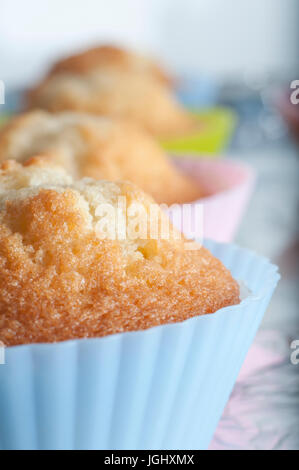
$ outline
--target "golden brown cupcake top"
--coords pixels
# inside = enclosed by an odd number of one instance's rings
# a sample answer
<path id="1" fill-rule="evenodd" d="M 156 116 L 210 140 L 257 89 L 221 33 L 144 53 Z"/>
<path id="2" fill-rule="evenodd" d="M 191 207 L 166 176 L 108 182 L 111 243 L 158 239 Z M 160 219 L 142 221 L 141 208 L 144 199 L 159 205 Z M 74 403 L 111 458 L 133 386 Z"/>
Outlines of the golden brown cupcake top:
<path id="1" fill-rule="evenodd" d="M 106 115 L 123 118 L 137 123 L 155 136 L 164 137 L 183 134 L 193 131 L 197 126 L 190 114 L 186 112 L 176 100 L 170 88 L 157 67 L 147 60 L 128 52 L 109 47 L 104 47 L 90 50 L 57 63 L 42 82 L 31 91 L 28 96 L 28 105 L 32 108 L 41 108 L 53 112 L 68 110 L 88 112 L 101 115 Z"/>
<path id="2" fill-rule="evenodd" d="M 115 183 L 85 179 L 75 182 L 61 168 L 47 165 L 44 159 L 35 158 L 24 166 L 12 161 L 3 163 L 0 170 L 0 339 L 6 346 L 26 343 L 62 341 L 73 338 L 94 337 L 127 331 L 144 329 L 161 324 L 181 321 L 194 316 L 212 313 L 225 306 L 239 303 L 239 288 L 228 270 L 204 248 L 185 250 L 186 243 L 172 227 L 169 237 L 144 235 L 140 227 L 145 214 L 149 215 L 153 208 L 153 200 L 130 183 Z M 125 225 L 125 237 L 123 231 L 113 239 L 114 227 L 113 211 Z M 159 209 L 157 213 L 159 223 L 164 225 L 166 217 Z M 142 218 L 134 219 L 139 208 Z"/>
<path id="3" fill-rule="evenodd" d="M 135 125 L 116 119 L 72 112 L 65 112 L 54 114 L 43 111 L 32 111 L 16 117 L 9 122 L 0 132 L 0 162 L 7 159 L 14 159 L 20 162 L 24 162 L 34 155 L 43 153 L 54 163 L 61 165 L 76 178 L 88 176 L 96 179 L 119 180 L 129 180 L 136 184 L 146 192 L 150 193 L 158 203 L 164 203 L 168 204 L 189 202 L 198 199 L 201 195 L 198 184 L 175 168 L 164 152 L 151 136 Z"/>
<path id="4" fill-rule="evenodd" d="M 61 73 L 85 74 L 91 71 L 91 70 L 109 68 L 120 71 L 129 72 L 136 74 L 148 75 L 154 79 L 165 84 L 171 85 L 171 79 L 163 69 L 159 65 L 149 58 L 142 55 L 119 47 L 114 45 L 104 45 L 92 48 L 71 56 L 61 60 L 54 65 L 50 71 L 50 75 Z"/>

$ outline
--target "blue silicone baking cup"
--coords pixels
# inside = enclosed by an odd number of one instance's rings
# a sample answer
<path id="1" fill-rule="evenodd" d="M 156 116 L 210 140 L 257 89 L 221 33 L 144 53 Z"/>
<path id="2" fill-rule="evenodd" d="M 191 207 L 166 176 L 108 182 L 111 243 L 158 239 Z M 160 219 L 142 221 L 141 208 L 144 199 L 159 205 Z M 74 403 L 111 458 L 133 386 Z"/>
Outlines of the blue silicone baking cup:
<path id="1" fill-rule="evenodd" d="M 236 279 L 244 281 L 252 292 L 239 305 L 223 308 L 214 314 L 196 317 L 180 323 L 164 325 L 143 331 L 123 333 L 102 338 L 75 340 L 52 344 L 25 345 L 7 348 L 5 365 L 0 365 L 0 449 L 179 449 L 207 449 L 248 350 L 252 342 L 279 279 L 277 268 L 266 259 L 234 245 L 224 245 L 207 241 L 206 246 L 229 268 Z"/>

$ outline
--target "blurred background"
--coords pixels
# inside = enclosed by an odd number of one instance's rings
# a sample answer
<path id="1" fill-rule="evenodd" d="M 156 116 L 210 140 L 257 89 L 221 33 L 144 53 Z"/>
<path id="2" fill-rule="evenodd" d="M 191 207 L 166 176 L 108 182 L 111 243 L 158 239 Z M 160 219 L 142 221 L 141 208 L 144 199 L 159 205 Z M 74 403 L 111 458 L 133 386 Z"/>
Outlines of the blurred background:
<path id="1" fill-rule="evenodd" d="M 67 0 L 54 0 L 43 2 L 36 0 L 0 0 L 0 28 L 1 33 L 0 54 L 1 78 L 14 86 L 27 85 L 40 74 L 58 55 L 62 55 L 99 41 L 110 41 L 119 43 L 148 52 L 159 58 L 175 72 L 196 75 L 202 73 L 223 79 L 236 79 L 248 81 L 265 78 L 269 75 L 277 77 L 285 77 L 296 72 L 299 65 L 298 0 L 292 0 L 183 0 L 111 0 L 107 2 L 99 0 L 87 0 L 83 2 Z"/>
<path id="2" fill-rule="evenodd" d="M 152 55 L 161 61 L 177 79 L 177 94 L 186 105 L 198 109 L 228 108 L 237 115 L 237 125 L 228 145 L 221 151 L 227 157 L 244 161 L 254 167 L 258 175 L 256 190 L 239 231 L 236 241 L 270 258 L 279 265 L 282 278 L 255 343 L 248 357 L 213 441 L 212 448 L 271 449 L 299 449 L 299 367 L 290 363 L 290 342 L 299 338 L 298 275 L 299 244 L 298 237 L 298 218 L 299 168 L 297 139 L 299 139 L 298 105 L 290 105 L 290 83 L 299 78 L 299 0 L 143 0 L 87 0 L 83 1 L 55 0 L 44 2 L 36 0 L 0 0 L 0 78 L 6 85 L 6 104 L 0 108 L 12 111 L 17 109 L 21 92 L 42 75 L 58 57 L 101 42 L 123 45 Z"/>

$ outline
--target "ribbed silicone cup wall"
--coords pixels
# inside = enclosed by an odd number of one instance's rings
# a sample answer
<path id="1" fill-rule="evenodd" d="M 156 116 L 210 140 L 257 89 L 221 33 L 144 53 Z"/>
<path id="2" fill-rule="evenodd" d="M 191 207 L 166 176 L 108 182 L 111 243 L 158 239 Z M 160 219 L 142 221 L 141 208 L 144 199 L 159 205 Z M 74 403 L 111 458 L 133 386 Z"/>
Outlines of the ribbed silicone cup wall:
<path id="1" fill-rule="evenodd" d="M 0 366 L 0 449 L 206 449 L 211 439 L 250 345 L 255 335 L 279 278 L 276 267 L 263 258 L 232 245 L 219 245 L 208 241 L 207 247 L 230 268 L 234 277 L 244 281 L 252 292 L 240 305 L 225 308 L 211 315 L 196 317 L 181 323 L 166 325 L 142 331 L 121 334 L 97 339 L 77 340 L 54 344 L 18 346 L 6 349 L 6 364 Z"/>

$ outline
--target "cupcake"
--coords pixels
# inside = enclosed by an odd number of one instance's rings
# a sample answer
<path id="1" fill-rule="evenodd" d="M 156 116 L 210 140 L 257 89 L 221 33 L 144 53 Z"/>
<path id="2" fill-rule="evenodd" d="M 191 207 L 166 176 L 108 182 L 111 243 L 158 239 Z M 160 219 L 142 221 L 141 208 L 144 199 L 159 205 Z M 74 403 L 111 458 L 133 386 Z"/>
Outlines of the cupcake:
<path id="1" fill-rule="evenodd" d="M 153 200 L 132 184 L 92 180 L 87 178 L 75 182 L 63 169 L 37 157 L 23 165 L 10 160 L 2 164 L 0 174 L 0 341 L 5 344 L 5 365 L 0 365 L 0 449 L 202 449 L 207 448 L 240 369 L 278 280 L 277 268 L 264 259 L 232 245 L 220 245 L 210 242 L 207 249 L 195 243 L 191 246 L 178 231 L 172 228 L 165 214 L 159 210 Z M 156 212 L 158 235 L 151 235 L 148 219 L 154 207 Z M 249 290 L 243 295 L 235 278 L 244 281 Z M 115 226 L 121 229 L 115 237 Z"/>
<path id="2" fill-rule="evenodd" d="M 126 331 L 142 330 L 166 323 L 178 322 L 197 315 L 211 314 L 219 309 L 239 302 L 239 287 L 227 269 L 204 248 L 196 245 L 190 250 L 186 249 L 186 240 L 170 226 L 168 232 L 160 230 L 168 220 L 158 207 L 155 215 L 159 231 L 151 236 L 155 202 L 131 183 L 117 183 L 87 179 L 75 181 L 60 168 L 48 166 L 44 159 L 35 158 L 24 166 L 13 161 L 3 162 L 0 177 L 1 224 L 1 258 L 0 305 L 1 318 L 0 339 L 6 345 L 43 342 L 54 342 L 77 338 L 99 337 Z M 123 227 L 117 221 L 124 221 Z"/>
<path id="3" fill-rule="evenodd" d="M 64 167 L 74 178 L 91 177 L 96 179 L 119 180 L 128 180 L 136 184 L 146 192 L 153 196 L 158 203 L 172 204 L 189 202 L 201 197 L 200 185 L 173 165 L 164 152 L 151 136 L 137 126 L 118 119 L 73 112 L 64 112 L 56 114 L 51 114 L 44 111 L 33 111 L 13 118 L 0 132 L 0 162 L 9 159 L 14 159 L 20 162 L 24 162 L 38 153 L 46 156 L 48 160 Z"/>
<path id="4" fill-rule="evenodd" d="M 62 73 L 74 73 L 79 75 L 87 73 L 92 69 L 100 72 L 104 69 L 111 69 L 121 72 L 128 72 L 134 74 L 139 74 L 143 76 L 147 76 L 159 82 L 170 86 L 172 81 L 165 70 L 158 64 L 149 58 L 132 51 L 126 50 L 114 45 L 104 45 L 95 47 L 61 60 L 53 66 L 49 73 L 51 75 Z"/>
<path id="5" fill-rule="evenodd" d="M 198 124 L 194 118 L 182 108 L 176 99 L 163 74 L 158 67 L 147 60 L 128 52 L 112 48 L 103 47 L 87 51 L 63 60 L 55 65 L 43 81 L 34 88 L 28 95 L 28 106 L 32 108 L 41 108 L 53 112 L 68 110 L 90 112 L 95 114 L 123 118 L 137 123 L 155 136 L 164 137 L 188 133 L 198 128 Z"/>

